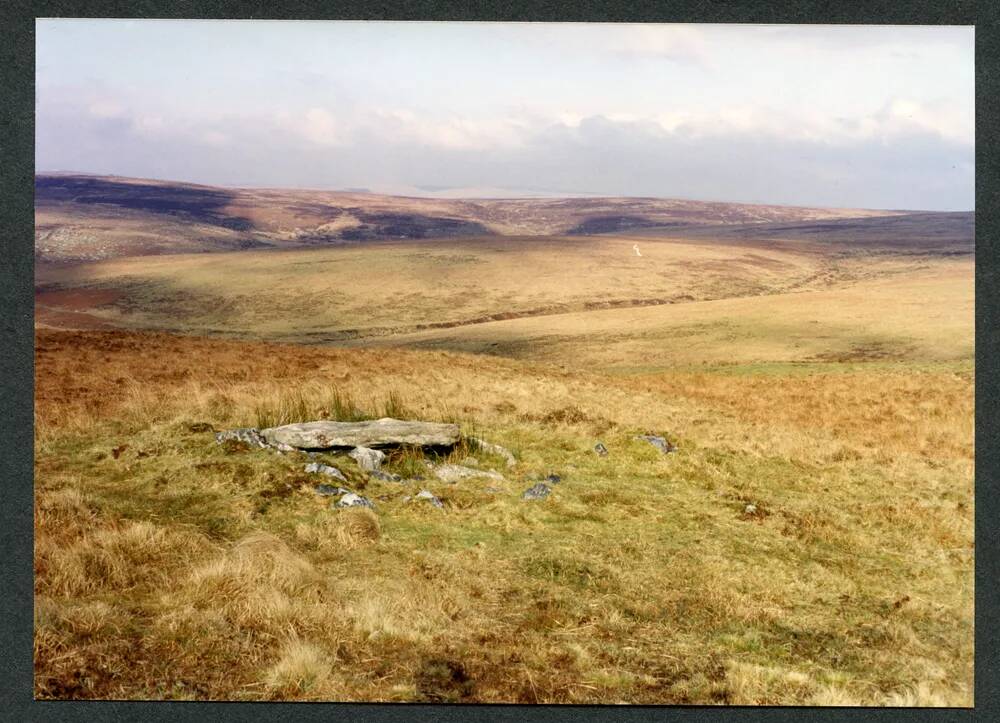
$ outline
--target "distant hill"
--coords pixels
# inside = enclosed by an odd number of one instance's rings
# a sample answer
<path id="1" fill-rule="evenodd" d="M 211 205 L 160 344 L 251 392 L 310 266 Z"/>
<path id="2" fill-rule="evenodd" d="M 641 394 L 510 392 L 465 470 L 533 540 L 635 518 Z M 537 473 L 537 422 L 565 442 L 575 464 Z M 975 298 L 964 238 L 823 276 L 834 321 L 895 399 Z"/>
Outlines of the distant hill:
<path id="1" fill-rule="evenodd" d="M 387 196 L 360 192 L 286 189 L 241 189 L 118 177 L 63 174 L 39 174 L 35 179 L 36 259 L 45 262 L 75 262 L 138 255 L 205 252 L 257 248 L 339 244 L 388 239 L 419 239 L 502 235 L 535 236 L 617 233 L 648 228 L 680 228 L 777 223 L 801 223 L 832 219 L 887 217 L 908 212 L 855 209 L 812 208 L 648 198 L 582 198 L 458 199 Z"/>

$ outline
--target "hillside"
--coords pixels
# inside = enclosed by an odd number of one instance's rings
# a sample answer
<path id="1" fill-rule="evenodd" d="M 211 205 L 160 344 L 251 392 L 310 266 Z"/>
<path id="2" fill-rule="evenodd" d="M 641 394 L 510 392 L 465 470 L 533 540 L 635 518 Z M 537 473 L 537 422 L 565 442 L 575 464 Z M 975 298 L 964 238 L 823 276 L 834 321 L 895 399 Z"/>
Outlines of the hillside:
<path id="1" fill-rule="evenodd" d="M 43 183 L 36 289 L 35 526 L 35 694 L 38 698 L 293 700 L 425 702 L 970 706 L 974 699 L 974 226 L 970 214 L 915 214 L 842 218 L 743 218 L 748 211 L 636 199 L 463 202 L 301 192 L 237 191 L 108 179 Z M 213 431 L 323 419 L 384 417 L 444 422 L 511 450 L 514 462 L 466 440 L 451 449 L 391 448 L 380 478 L 341 453 L 306 454 L 217 443 Z M 334 466 L 375 508 L 338 509 L 318 486 L 330 480 L 305 466 L 317 460 Z M 609 230 L 596 214 L 633 204 L 654 227 Z M 452 485 L 435 474 L 443 463 L 481 471 Z M 407 233 L 434 238 L 375 238 L 403 216 Z M 636 435 L 664 436 L 677 449 L 665 454 Z M 550 483 L 544 500 L 522 497 L 543 479 Z M 342 220 L 310 238 L 323 218 Z M 425 489 L 441 506 L 416 498 Z"/>
<path id="2" fill-rule="evenodd" d="M 768 242 L 780 248 L 790 243 L 795 245 L 812 244 L 823 248 L 826 253 L 844 251 L 857 253 L 875 251 L 917 254 L 968 255 L 973 253 L 975 242 L 975 212 L 940 212 L 936 213 L 913 213 L 879 217 L 732 225 L 707 224 L 682 228 L 664 227 L 631 230 L 628 235 L 640 238 L 672 238 L 713 243 L 757 245 Z"/>
<path id="3" fill-rule="evenodd" d="M 142 333 L 40 331 L 37 335 L 35 689 L 37 697 L 549 703 L 880 705 L 972 705 L 973 659 L 973 376 L 970 359 L 927 365 L 896 358 L 891 364 L 829 362 L 798 367 L 717 367 L 624 377 L 451 352 L 300 347 Z M 403 417 L 452 421 L 516 453 L 514 469 L 490 455 L 459 448 L 443 460 L 404 452 L 390 456 L 389 470 L 411 477 L 425 459 L 502 468 L 505 480 L 390 482 L 368 478 L 345 456 L 329 458 L 377 508 L 337 510 L 312 490 L 324 478 L 303 473 L 305 456 L 219 446 L 210 430 L 358 413 L 379 416 L 389 409 Z M 546 500 L 524 501 L 521 492 L 552 473 L 561 477 Z M 634 434 L 666 434 L 678 450 L 665 456 Z M 424 486 L 444 502 L 441 510 L 411 499 Z M 611 451 L 605 458 L 592 451 L 598 439 Z M 730 343 L 722 339 L 708 357 L 724 354 Z"/>
<path id="4" fill-rule="evenodd" d="M 805 221 L 836 218 L 879 217 L 903 212 L 854 209 L 810 208 L 647 198 L 601 198 L 447 199 L 384 196 L 372 194 L 326 191 L 222 188 L 190 184 L 122 178 L 63 174 L 36 176 L 36 256 L 40 261 L 77 262 L 126 256 L 359 242 L 376 239 L 410 239 L 497 235 L 533 236 L 595 234 L 649 227 Z"/>
<path id="5" fill-rule="evenodd" d="M 690 228 L 655 237 L 638 235 L 482 237 L 391 241 L 291 249 L 247 250 L 231 254 L 180 254 L 114 259 L 71 265 L 39 264 L 36 270 L 36 322 L 53 327 L 151 329 L 242 338 L 315 343 L 394 342 L 447 344 L 494 353 L 525 348 L 535 355 L 570 336 L 584 338 L 591 323 L 612 333 L 618 320 L 634 329 L 660 326 L 659 335 L 690 334 L 682 320 L 728 310 L 730 326 L 748 323 L 740 309 L 766 308 L 769 302 L 741 300 L 782 294 L 829 291 L 835 299 L 860 298 L 851 304 L 867 314 L 862 291 L 841 291 L 861 282 L 905 318 L 907 305 L 928 275 L 961 293 L 971 281 L 973 234 L 964 214 L 825 222 L 847 225 L 837 236 L 769 225 L 757 234 L 746 227 L 706 227 L 704 234 Z M 817 333 L 832 327 L 840 305 L 819 316 Z"/>

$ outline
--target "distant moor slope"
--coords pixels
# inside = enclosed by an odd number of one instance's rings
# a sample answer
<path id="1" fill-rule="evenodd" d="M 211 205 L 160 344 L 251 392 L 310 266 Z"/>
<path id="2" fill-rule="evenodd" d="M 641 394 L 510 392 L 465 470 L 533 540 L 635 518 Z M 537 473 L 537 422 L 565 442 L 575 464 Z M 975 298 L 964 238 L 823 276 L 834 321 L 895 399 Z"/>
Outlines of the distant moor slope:
<path id="1" fill-rule="evenodd" d="M 36 256 L 40 261 L 76 262 L 128 256 L 359 242 L 377 239 L 409 239 L 504 235 L 587 235 L 653 227 L 811 221 L 821 219 L 880 217 L 903 212 L 854 209 L 809 208 L 649 198 L 444 199 L 388 196 L 365 193 L 280 189 L 242 189 L 127 178 L 57 174 L 36 176 Z"/>

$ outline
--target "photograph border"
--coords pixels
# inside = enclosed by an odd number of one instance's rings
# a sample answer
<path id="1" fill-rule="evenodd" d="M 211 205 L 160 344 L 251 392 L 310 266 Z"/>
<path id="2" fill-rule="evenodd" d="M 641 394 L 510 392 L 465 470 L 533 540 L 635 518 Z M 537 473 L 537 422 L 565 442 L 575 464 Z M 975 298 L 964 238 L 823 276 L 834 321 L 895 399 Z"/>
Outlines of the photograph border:
<path id="1" fill-rule="evenodd" d="M 731 716 L 761 720 L 939 720 L 1000 719 L 997 678 L 998 592 L 997 522 L 1000 518 L 1000 503 L 993 494 L 1000 469 L 999 431 L 994 412 L 1000 402 L 997 368 L 1000 357 L 997 238 L 1000 231 L 1000 172 L 995 153 L 1000 85 L 1000 46 L 996 30 L 999 13 L 991 3 L 923 1 L 856 3 L 779 0 L 748 2 L 633 2 L 626 5 L 594 2 L 436 2 L 432 1 L 348 2 L 286 1 L 277 6 L 260 2 L 153 0 L 125 3 L 108 1 L 22 2 L 9 0 L 0 11 L 2 99 L 0 115 L 3 131 L 0 218 L 5 251 L 0 269 L 0 306 L 3 310 L 0 407 L 6 415 L 6 437 L 0 465 L 6 489 L 0 511 L 0 542 L 3 552 L 0 678 L 3 682 L 3 707 L 12 720 L 317 720 L 329 717 L 400 722 L 426 717 L 442 720 L 519 720 L 536 717 L 554 720 L 657 720 L 667 716 L 699 721 L 727 719 Z M 745 23 L 930 24 L 976 25 L 976 469 L 976 608 L 975 707 L 971 709 L 923 709 L 756 707 L 452 705 L 348 703 L 74 702 L 32 701 L 33 501 L 33 231 L 35 19 L 42 17 L 217 19 L 301 19 Z"/>

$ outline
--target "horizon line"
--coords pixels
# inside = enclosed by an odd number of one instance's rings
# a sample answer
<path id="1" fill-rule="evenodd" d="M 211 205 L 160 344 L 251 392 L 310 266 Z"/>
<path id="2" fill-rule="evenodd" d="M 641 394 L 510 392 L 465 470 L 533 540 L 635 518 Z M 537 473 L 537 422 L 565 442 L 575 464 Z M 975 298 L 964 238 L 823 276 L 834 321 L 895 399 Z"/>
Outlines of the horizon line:
<path id="1" fill-rule="evenodd" d="M 414 192 L 396 193 L 376 190 L 365 187 L 325 187 L 286 185 L 224 184 L 168 178 L 126 175 L 114 173 L 73 170 L 36 170 L 33 176 L 75 176 L 101 178 L 114 178 L 215 188 L 270 191 L 295 191 L 438 200 L 467 201 L 518 200 L 549 200 L 573 198 L 586 199 L 633 199 L 672 200 L 702 203 L 714 203 L 770 207 L 898 212 L 903 213 L 974 213 L 976 208 L 942 210 L 887 208 L 814 204 L 782 203 L 726 199 L 728 200 L 670 196 L 612 194 L 580 191 L 557 191 L 524 189 L 511 195 L 455 196 L 438 195 L 432 192 L 420 194 L 421 186 L 405 186 Z M 471 187 L 455 186 L 439 186 L 442 193 L 451 189 L 460 190 Z"/>

